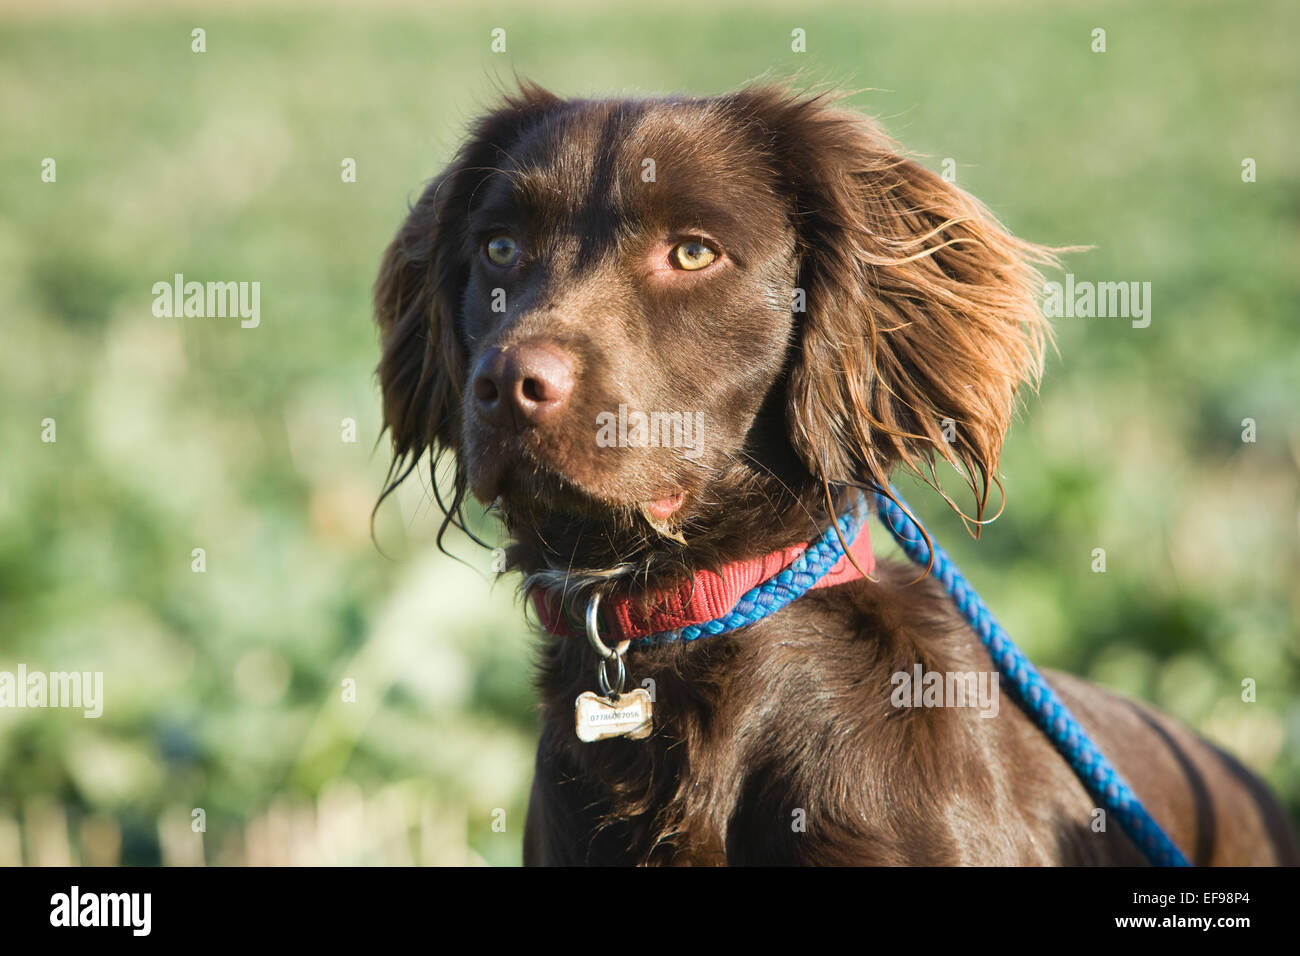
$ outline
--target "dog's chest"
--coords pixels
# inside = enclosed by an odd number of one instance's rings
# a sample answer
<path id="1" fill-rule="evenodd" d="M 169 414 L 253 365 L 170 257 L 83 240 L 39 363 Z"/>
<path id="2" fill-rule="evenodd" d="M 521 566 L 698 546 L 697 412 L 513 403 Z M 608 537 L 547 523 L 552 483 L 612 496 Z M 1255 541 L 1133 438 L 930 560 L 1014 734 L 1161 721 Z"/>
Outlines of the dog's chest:
<path id="1" fill-rule="evenodd" d="M 989 862 L 1009 856 L 1006 799 L 979 754 L 969 750 L 967 716 L 943 710 L 900 710 L 891 704 L 888 663 L 858 642 L 827 640 L 825 626 L 793 616 L 781 626 L 747 631 L 744 643 L 719 641 L 703 655 L 676 654 L 659 661 L 637 661 L 631 679 L 654 688 L 654 732 L 646 739 L 579 742 L 573 728 L 574 682 L 553 689 L 551 711 L 539 758 L 540 791 L 557 802 L 557 812 L 545 817 L 564 821 L 556 844 L 569 862 L 678 864 L 959 863 L 971 852 Z M 976 818 L 1002 820 L 997 828 L 981 825 Z"/>

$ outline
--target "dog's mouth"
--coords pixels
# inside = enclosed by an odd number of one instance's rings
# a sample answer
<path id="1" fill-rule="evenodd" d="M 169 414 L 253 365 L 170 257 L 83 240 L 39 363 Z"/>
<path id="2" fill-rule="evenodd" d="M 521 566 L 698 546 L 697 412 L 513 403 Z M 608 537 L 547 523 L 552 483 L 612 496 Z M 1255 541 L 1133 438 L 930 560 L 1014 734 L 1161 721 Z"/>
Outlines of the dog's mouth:
<path id="1" fill-rule="evenodd" d="M 479 501 L 493 506 L 509 525 L 543 525 L 559 519 L 610 528 L 651 530 L 657 537 L 685 544 L 683 528 L 690 511 L 690 494 L 686 488 L 671 482 L 661 482 L 648 490 L 639 486 L 643 482 L 612 479 L 608 481 L 583 481 L 530 455 L 500 462 L 477 462 L 470 469 L 470 490 Z"/>
<path id="2" fill-rule="evenodd" d="M 675 522 L 675 518 L 682 509 L 685 502 L 685 492 L 677 491 L 666 496 L 639 503 L 638 508 L 644 520 L 660 535 L 683 544 L 685 540 L 680 523 Z"/>
<path id="3" fill-rule="evenodd" d="M 665 496 L 642 502 L 640 506 L 648 521 L 667 521 L 679 510 L 684 502 L 684 492 L 676 491 Z"/>

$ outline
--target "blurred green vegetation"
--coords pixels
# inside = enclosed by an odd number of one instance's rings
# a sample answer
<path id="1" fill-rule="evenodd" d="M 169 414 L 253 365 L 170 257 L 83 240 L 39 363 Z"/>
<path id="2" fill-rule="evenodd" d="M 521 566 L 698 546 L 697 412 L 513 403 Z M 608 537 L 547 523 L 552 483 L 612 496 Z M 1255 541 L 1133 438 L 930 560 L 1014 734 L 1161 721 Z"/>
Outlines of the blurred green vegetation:
<path id="1" fill-rule="evenodd" d="M 1237 5 L 1180 2 L 828 4 L 793 11 L 770 5 L 368 5 L 345 8 L 151 5 L 5 8 L 0 21 L 0 669 L 103 670 L 106 710 L 97 721 L 73 711 L 0 710 L 0 857 L 6 819 L 46 820 L 53 805 L 76 833 L 117 826 L 125 862 L 170 860 L 157 820 L 205 809 L 209 861 L 261 858 L 239 836 L 251 825 L 345 792 L 426 808 L 422 862 L 517 862 L 536 726 L 529 678 L 532 643 L 510 580 L 492 584 L 490 552 L 453 540 L 462 565 L 431 550 L 437 512 L 413 480 L 368 523 L 384 470 L 368 296 L 380 253 L 423 183 L 441 169 L 470 120 L 516 72 L 566 94 L 727 90 L 760 76 L 836 82 L 864 91 L 851 98 L 933 168 L 953 157 L 959 183 L 984 200 L 1015 233 L 1043 243 L 1094 245 L 1066 263 L 1079 280 L 1151 282 L 1154 318 L 1146 330 L 1119 319 L 1061 319 L 1043 387 L 1012 430 L 1003 459 L 1007 511 L 974 543 L 933 493 L 903 489 L 1029 655 L 1153 701 L 1239 754 L 1300 810 L 1298 387 L 1300 78 L 1293 49 L 1300 13 L 1290 0 Z M 155 319 L 151 286 L 179 272 L 193 280 L 261 281 L 261 327 L 244 331 L 235 319 Z M 489 52 L 491 28 L 507 29 L 507 54 Z M 808 53 L 790 52 L 792 28 L 807 29 Z M 192 28 L 206 29 L 207 53 L 191 53 Z M 1241 702 L 1242 679 L 1258 681 L 1258 702 Z M 1107 52 L 1090 52 L 1093 28 L 1107 30 Z M 344 157 L 357 160 L 357 183 L 340 181 Z M 1258 182 L 1241 182 L 1243 158 L 1257 160 Z M 57 182 L 40 181 L 43 158 L 57 160 Z M 1106 549 L 1107 572 L 1093 573 L 1093 548 Z M 192 549 L 206 550 L 206 573 L 192 572 Z M 1241 441 L 1244 418 L 1257 422 L 1257 442 Z M 57 442 L 41 441 L 45 418 L 57 421 Z M 343 419 L 356 420 L 358 441 L 343 441 Z M 356 704 L 341 699 L 347 678 L 356 681 Z"/>

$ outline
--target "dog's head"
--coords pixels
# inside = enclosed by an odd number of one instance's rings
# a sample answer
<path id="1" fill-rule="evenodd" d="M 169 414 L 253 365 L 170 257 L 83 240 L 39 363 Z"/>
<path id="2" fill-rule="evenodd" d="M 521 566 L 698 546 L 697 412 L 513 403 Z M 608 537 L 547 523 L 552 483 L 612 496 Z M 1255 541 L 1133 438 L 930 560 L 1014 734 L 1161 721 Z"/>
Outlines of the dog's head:
<path id="1" fill-rule="evenodd" d="M 799 523 L 804 536 L 829 484 L 883 485 L 895 464 L 932 472 L 936 455 L 958 466 L 984 510 L 1018 385 L 1039 375 L 1045 327 L 1035 302 L 1043 250 L 1008 236 L 972 198 L 898 153 L 872 123 L 817 96 L 764 87 L 701 99 L 564 100 L 527 85 L 478 122 L 449 168 L 428 186 L 385 253 L 374 296 L 384 350 L 379 372 L 395 456 L 395 485 L 427 451 L 453 453 L 457 462 L 451 514 L 468 491 L 484 502 L 497 501 L 511 530 L 532 529 L 555 561 L 565 562 L 596 542 L 620 560 L 741 534 Z"/>

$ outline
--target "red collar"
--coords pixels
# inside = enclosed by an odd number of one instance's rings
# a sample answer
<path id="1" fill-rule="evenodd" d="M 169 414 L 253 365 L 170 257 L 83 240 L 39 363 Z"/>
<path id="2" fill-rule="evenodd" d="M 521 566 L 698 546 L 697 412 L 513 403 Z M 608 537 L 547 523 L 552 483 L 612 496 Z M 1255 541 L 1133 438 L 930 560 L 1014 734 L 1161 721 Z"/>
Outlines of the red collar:
<path id="1" fill-rule="evenodd" d="M 716 620 L 728 614 L 747 592 L 774 577 L 798 559 L 808 547 L 808 542 L 776 551 L 765 556 L 725 565 L 720 571 L 702 570 L 691 579 L 650 594 L 614 594 L 604 599 L 599 610 L 605 629 L 603 635 L 611 645 L 626 640 L 634 640 Z M 831 586 L 860 578 L 859 568 L 869 576 L 876 565 L 865 520 L 849 545 L 848 555 L 840 558 L 825 575 L 812 585 L 813 589 Z M 543 628 L 558 636 L 583 633 L 583 624 L 565 614 L 554 591 L 538 588 L 532 594 Z"/>

